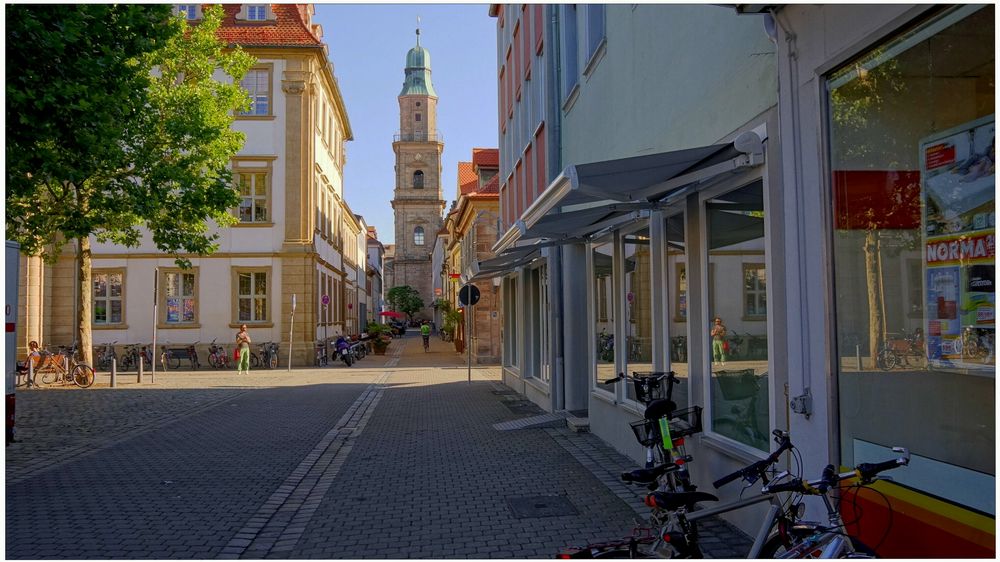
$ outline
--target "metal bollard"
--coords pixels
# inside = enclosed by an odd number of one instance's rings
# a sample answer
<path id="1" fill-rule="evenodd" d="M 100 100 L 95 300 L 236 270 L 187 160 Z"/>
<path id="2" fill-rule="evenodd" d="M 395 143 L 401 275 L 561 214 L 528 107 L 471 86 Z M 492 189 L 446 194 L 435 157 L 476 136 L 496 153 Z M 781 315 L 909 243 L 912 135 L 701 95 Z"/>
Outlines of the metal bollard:
<path id="1" fill-rule="evenodd" d="M 117 366 L 116 358 L 112 358 L 111 366 L 110 381 L 110 388 L 116 388 Z"/>
<path id="2" fill-rule="evenodd" d="M 69 358 L 68 356 L 64 356 L 64 365 L 63 365 L 65 373 L 69 373 L 70 365 Z"/>
<path id="3" fill-rule="evenodd" d="M 137 383 L 142 383 L 142 379 L 144 372 L 144 358 L 140 355 L 138 364 L 137 377 Z"/>
<path id="4" fill-rule="evenodd" d="M 38 386 L 35 382 L 34 362 L 31 357 L 28 357 L 28 378 L 27 387 L 30 388 Z"/>
<path id="5" fill-rule="evenodd" d="M 862 362 L 860 349 L 860 345 L 856 345 L 856 352 L 857 370 L 860 371 L 862 370 Z"/>

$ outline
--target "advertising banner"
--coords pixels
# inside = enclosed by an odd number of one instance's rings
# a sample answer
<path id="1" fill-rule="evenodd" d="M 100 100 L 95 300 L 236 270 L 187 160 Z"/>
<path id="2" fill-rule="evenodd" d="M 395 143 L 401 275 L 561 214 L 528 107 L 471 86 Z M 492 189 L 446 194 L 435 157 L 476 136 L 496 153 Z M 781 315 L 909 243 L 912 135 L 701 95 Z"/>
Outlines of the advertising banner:
<path id="1" fill-rule="evenodd" d="M 922 140 L 920 145 L 922 189 L 926 322 L 925 329 L 928 359 L 933 366 L 994 370 L 995 302 L 994 281 L 995 257 L 995 116 L 989 116 Z"/>

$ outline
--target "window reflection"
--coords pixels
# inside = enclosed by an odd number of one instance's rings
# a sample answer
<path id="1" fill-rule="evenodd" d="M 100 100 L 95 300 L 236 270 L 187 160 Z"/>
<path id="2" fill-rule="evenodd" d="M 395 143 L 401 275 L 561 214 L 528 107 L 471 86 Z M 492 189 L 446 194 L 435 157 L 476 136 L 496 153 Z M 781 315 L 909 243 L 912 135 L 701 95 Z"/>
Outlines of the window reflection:
<path id="1" fill-rule="evenodd" d="M 673 398 L 680 408 L 687 407 L 689 387 L 687 318 L 688 306 L 688 290 L 685 251 L 684 218 L 683 213 L 666 218 L 664 231 L 666 235 L 665 254 L 668 292 L 672 311 L 669 317 L 669 340 L 665 343 L 670 362 L 670 368 L 682 380 L 682 384 L 674 389 Z"/>
<path id="2" fill-rule="evenodd" d="M 766 287 L 763 193 L 763 182 L 758 181 L 713 199 L 707 203 L 709 250 L 709 267 L 716 275 L 710 275 L 709 284 L 719 284 L 711 289 L 709 325 L 704 329 L 710 343 L 711 385 L 711 429 L 717 433 L 763 451 L 768 450 L 769 416 Z"/>
<path id="3" fill-rule="evenodd" d="M 622 240 L 624 263 L 625 325 L 626 340 L 623 352 L 623 360 L 625 364 L 625 373 L 653 371 L 652 358 L 652 313 L 651 290 L 652 276 L 649 228 L 647 227 L 634 233 L 625 235 Z M 635 400 L 634 388 L 630 385 L 626 385 L 628 399 Z"/>
<path id="4" fill-rule="evenodd" d="M 593 297 L 595 310 L 596 358 L 595 380 L 599 384 L 616 376 L 615 363 L 615 329 L 613 311 L 613 300 L 608 296 L 613 294 L 613 254 L 614 246 L 610 243 L 602 243 L 594 246 L 592 250 L 593 270 Z"/>

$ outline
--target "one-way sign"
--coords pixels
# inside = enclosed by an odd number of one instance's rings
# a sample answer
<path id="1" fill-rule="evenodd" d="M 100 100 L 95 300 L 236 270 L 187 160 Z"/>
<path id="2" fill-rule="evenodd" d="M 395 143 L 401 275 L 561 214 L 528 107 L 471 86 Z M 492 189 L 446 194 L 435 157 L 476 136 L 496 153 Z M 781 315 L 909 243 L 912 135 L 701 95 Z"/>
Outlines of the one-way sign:
<path id="1" fill-rule="evenodd" d="M 471 306 L 476 304 L 480 298 L 480 290 L 474 285 L 469 284 L 464 286 L 460 289 L 459 296 L 460 303 L 466 306 Z"/>

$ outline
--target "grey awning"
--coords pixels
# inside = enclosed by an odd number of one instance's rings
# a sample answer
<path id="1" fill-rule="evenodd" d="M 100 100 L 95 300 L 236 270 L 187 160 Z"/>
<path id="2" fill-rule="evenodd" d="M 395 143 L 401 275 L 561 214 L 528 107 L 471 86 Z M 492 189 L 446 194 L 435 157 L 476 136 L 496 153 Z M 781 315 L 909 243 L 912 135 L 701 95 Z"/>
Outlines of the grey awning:
<path id="1" fill-rule="evenodd" d="M 510 248 L 496 257 L 474 263 L 462 276 L 463 283 L 503 275 L 540 257 L 540 250 L 533 246 Z"/>
<path id="2" fill-rule="evenodd" d="M 520 240 L 575 241 L 636 218 L 638 212 L 662 207 L 706 181 L 725 173 L 761 164 L 763 160 L 763 137 L 755 132 L 744 132 L 732 142 L 661 153 L 568 166 L 524 213 L 516 226 L 518 232 L 505 235 L 495 249 L 500 250 Z"/>

